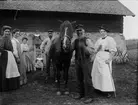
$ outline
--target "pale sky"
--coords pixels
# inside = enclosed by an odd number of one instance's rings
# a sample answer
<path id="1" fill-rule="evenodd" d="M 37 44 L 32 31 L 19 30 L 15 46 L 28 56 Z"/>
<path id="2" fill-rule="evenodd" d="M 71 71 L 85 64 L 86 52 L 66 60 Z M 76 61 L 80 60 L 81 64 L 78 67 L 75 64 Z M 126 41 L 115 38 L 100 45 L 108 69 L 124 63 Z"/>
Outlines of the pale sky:
<path id="1" fill-rule="evenodd" d="M 138 0 L 118 0 L 124 5 L 135 14 L 135 17 L 129 16 L 124 17 L 124 32 L 123 33 L 126 39 L 138 39 Z"/>

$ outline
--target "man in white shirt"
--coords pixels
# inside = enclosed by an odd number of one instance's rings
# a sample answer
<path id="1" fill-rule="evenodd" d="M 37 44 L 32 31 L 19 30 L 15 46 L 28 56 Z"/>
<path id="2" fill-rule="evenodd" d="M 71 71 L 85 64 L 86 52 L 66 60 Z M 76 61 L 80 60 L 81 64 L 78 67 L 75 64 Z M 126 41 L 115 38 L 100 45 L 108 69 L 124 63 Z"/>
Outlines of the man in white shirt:
<path id="1" fill-rule="evenodd" d="M 46 66 L 45 64 L 46 68 L 46 75 L 47 73 L 46 80 L 47 80 L 50 75 L 50 64 L 49 51 L 51 46 L 51 42 L 53 39 L 53 30 L 49 30 L 48 33 L 48 37 L 44 39 L 44 40 L 40 46 L 40 50 L 41 49 L 44 54 L 45 52 L 46 58 Z"/>

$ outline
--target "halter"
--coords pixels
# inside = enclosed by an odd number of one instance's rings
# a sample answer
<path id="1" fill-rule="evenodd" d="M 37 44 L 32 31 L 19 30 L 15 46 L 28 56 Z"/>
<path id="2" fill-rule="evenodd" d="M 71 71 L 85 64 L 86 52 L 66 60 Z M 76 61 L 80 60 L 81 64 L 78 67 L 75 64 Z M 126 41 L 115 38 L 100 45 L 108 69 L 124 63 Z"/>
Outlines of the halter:
<path id="1" fill-rule="evenodd" d="M 63 46 L 64 46 L 64 44 L 68 49 L 68 44 L 70 46 L 71 41 L 71 37 L 67 35 L 67 31 L 68 27 L 65 28 L 65 33 L 62 40 Z M 66 43 L 64 40 L 65 37 L 67 42 L 67 38 L 69 41 L 69 43 Z M 62 48 L 65 50 L 67 50 L 63 48 L 65 47 Z"/>

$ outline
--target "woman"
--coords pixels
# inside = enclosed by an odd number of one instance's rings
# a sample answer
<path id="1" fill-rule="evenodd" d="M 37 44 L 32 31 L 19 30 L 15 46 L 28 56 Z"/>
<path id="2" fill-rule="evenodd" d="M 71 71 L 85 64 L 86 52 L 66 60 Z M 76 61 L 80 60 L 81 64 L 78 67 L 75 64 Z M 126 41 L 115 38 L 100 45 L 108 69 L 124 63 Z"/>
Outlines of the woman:
<path id="1" fill-rule="evenodd" d="M 114 55 L 114 54 L 117 50 L 116 47 L 116 43 L 114 39 L 112 37 L 108 36 L 108 30 L 103 27 L 100 28 L 100 33 L 103 37 L 97 40 L 97 42 L 95 44 L 95 48 L 96 56 L 94 60 L 91 76 L 92 76 L 92 80 L 93 86 L 94 88 L 103 92 L 106 93 L 107 97 L 110 97 L 111 95 L 110 93 L 115 91 L 115 88 L 112 76 L 112 59 Z"/>
<path id="2" fill-rule="evenodd" d="M 12 52 L 13 52 L 13 47 L 11 41 L 11 27 L 9 26 L 3 26 L 2 29 L 2 35 L 4 36 L 1 36 L 0 41 L 0 91 L 3 92 L 1 91 L 6 91 L 15 89 L 19 88 L 20 84 L 19 83 L 19 76 L 20 76 L 16 62 Z"/>
<path id="3" fill-rule="evenodd" d="M 23 61 L 25 65 L 25 71 L 28 72 L 32 71 L 33 69 L 33 62 L 30 57 L 29 52 L 29 47 L 27 43 L 28 39 L 29 38 L 23 37 L 22 40 L 21 49 Z"/>

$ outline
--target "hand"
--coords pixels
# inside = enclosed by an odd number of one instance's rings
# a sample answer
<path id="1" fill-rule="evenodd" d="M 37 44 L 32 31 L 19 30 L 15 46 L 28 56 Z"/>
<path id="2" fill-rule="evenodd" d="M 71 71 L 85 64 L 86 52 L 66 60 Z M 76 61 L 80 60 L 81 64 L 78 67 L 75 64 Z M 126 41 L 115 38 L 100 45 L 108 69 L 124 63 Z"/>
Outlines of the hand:
<path id="1" fill-rule="evenodd" d="M 107 64 L 109 64 L 111 60 L 112 59 L 109 59 L 104 62 Z"/>
<path id="2" fill-rule="evenodd" d="M 20 63 L 20 59 L 18 57 L 17 59 L 17 63 Z"/>

